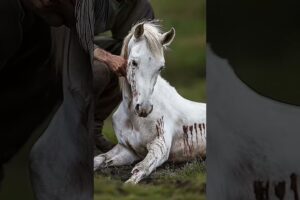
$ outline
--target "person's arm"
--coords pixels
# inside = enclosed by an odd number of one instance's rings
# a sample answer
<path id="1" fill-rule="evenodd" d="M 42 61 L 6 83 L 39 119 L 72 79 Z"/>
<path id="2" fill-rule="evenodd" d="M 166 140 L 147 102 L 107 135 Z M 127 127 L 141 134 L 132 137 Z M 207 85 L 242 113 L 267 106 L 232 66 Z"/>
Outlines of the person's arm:
<path id="1" fill-rule="evenodd" d="M 95 47 L 94 50 L 94 58 L 108 65 L 109 68 L 119 76 L 126 76 L 126 72 L 127 60 L 120 56 L 114 55 L 98 47 Z"/>

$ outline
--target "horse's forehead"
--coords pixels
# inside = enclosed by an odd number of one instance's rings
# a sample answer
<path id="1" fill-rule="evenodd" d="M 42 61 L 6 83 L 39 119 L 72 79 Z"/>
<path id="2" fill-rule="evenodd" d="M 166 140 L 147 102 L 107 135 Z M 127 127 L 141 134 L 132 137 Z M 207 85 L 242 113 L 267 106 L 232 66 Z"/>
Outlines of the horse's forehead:
<path id="1" fill-rule="evenodd" d="M 139 51 L 143 50 L 146 51 L 148 50 L 147 45 L 147 44 L 146 40 L 142 39 L 137 41 L 136 39 L 132 38 L 129 43 L 128 46 L 131 51 Z"/>
<path id="2" fill-rule="evenodd" d="M 132 51 L 133 53 L 142 54 L 146 52 L 147 53 L 151 51 L 147 48 L 147 45 L 145 41 L 141 41 L 136 43 L 132 46 Z"/>
<path id="3" fill-rule="evenodd" d="M 130 41 L 128 46 L 129 48 L 130 57 L 137 58 L 142 58 L 140 57 L 151 59 L 153 58 L 155 60 L 151 60 L 157 62 L 164 63 L 164 56 L 162 55 L 154 55 L 154 54 L 150 49 L 147 44 L 147 41 L 145 40 L 141 40 L 137 42 L 136 42 L 134 38 L 133 37 Z"/>

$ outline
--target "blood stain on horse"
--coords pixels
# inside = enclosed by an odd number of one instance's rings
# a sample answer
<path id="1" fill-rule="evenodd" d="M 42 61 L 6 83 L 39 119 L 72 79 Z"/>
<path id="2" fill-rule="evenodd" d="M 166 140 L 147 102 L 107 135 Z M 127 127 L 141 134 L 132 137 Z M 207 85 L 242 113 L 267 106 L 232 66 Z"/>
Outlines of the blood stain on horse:
<path id="1" fill-rule="evenodd" d="M 253 183 L 254 191 L 256 199 L 257 200 L 269 200 L 269 181 L 267 181 L 264 185 L 264 182 L 262 181 L 254 181 Z"/>
<path id="2" fill-rule="evenodd" d="M 197 125 L 198 124 L 194 123 L 194 128 L 196 133 L 195 138 L 196 136 L 196 144 L 198 147 L 198 136 Z"/>
<path id="3" fill-rule="evenodd" d="M 156 129 L 158 138 L 160 135 L 159 126 L 156 124 Z"/>
<path id="4" fill-rule="evenodd" d="M 205 131 L 206 127 L 204 122 L 203 125 L 202 123 L 204 136 L 206 139 L 206 133 L 205 135 L 206 129 Z"/>
<path id="5" fill-rule="evenodd" d="M 290 176 L 291 183 L 290 188 L 294 193 L 294 198 L 295 200 L 299 200 L 299 196 L 297 188 L 298 187 L 297 184 L 297 175 L 294 173 L 293 172 Z"/>
<path id="6" fill-rule="evenodd" d="M 193 126 L 189 126 L 190 133 L 193 134 Z"/>
<path id="7" fill-rule="evenodd" d="M 199 127 L 201 136 L 202 136 L 202 130 L 201 123 L 199 123 L 198 126 Z"/>
<path id="8" fill-rule="evenodd" d="M 197 125 L 198 124 L 194 123 L 194 128 L 197 135 Z"/>
<path id="9" fill-rule="evenodd" d="M 188 139 L 189 138 L 188 135 L 188 125 L 187 127 L 186 131 L 187 129 L 186 136 L 186 141 L 188 148 L 189 152 L 189 156 L 193 155 L 192 154 L 191 144 L 190 143 Z"/>
<path id="10" fill-rule="evenodd" d="M 280 198 L 279 199 L 279 200 L 283 200 L 284 199 L 285 191 L 285 181 L 280 181 L 282 182 L 278 182 L 277 185 L 276 183 L 274 188 L 276 197 Z"/>
<path id="11" fill-rule="evenodd" d="M 183 130 L 184 134 L 187 134 L 188 130 L 188 126 L 183 125 Z"/>
<path id="12" fill-rule="evenodd" d="M 156 126 L 157 136 L 161 138 L 162 138 L 162 139 L 165 143 L 164 130 L 164 124 L 163 115 L 161 118 L 157 120 Z"/>
<path id="13" fill-rule="evenodd" d="M 192 125 L 190 126 L 189 127 L 189 128 L 191 136 L 191 147 L 193 153 L 194 151 L 193 138 L 193 125 Z"/>
<path id="14" fill-rule="evenodd" d="M 188 156 L 188 151 L 191 152 L 191 151 L 188 141 L 188 126 L 183 125 L 183 130 L 184 138 L 183 136 L 184 144 L 184 151 L 187 156 Z"/>

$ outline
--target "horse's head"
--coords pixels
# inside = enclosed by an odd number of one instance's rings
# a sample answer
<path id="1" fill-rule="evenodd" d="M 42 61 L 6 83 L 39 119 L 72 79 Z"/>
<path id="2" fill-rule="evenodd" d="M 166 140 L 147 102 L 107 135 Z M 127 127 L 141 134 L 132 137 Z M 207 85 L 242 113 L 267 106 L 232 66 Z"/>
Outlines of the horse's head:
<path id="1" fill-rule="evenodd" d="M 146 117 L 151 113 L 153 109 L 153 105 L 151 99 L 158 76 L 163 68 L 165 64 L 164 53 L 164 48 L 168 46 L 173 40 L 175 36 L 175 31 L 173 27 L 170 31 L 161 34 L 159 28 L 151 22 L 146 22 L 144 23 L 140 23 L 133 27 L 131 35 L 128 39 L 127 54 L 128 61 L 127 74 L 127 79 L 131 87 L 132 97 L 132 103 L 134 107 L 136 113 L 141 117 Z"/>

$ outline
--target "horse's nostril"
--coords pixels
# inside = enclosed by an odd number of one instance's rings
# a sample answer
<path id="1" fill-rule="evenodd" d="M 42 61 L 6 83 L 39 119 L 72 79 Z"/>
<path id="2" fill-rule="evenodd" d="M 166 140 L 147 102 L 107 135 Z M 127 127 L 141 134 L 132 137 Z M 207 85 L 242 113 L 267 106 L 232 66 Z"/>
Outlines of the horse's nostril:
<path id="1" fill-rule="evenodd" d="M 140 108 L 140 104 L 137 104 L 135 108 L 136 111 L 139 111 Z"/>

